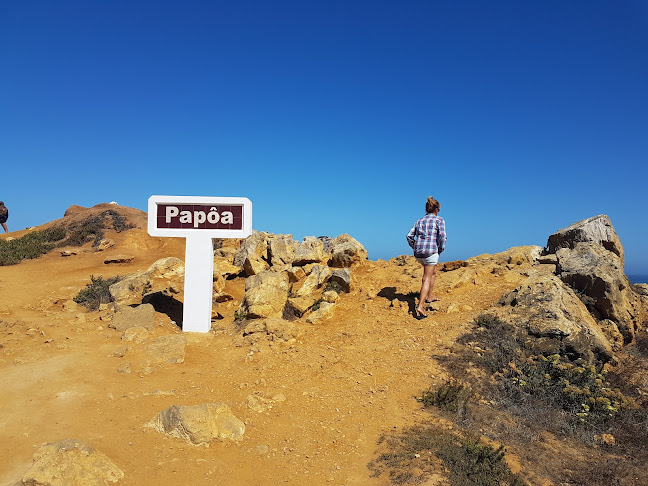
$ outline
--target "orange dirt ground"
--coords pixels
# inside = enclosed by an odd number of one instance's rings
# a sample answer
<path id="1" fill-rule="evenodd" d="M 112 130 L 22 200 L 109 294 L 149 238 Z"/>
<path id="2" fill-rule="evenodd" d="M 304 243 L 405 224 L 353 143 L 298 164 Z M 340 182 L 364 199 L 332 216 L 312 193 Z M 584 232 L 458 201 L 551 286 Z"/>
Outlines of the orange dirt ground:
<path id="1" fill-rule="evenodd" d="M 95 252 L 87 244 L 78 255 L 63 258 L 57 249 L 38 259 L 0 268 L 0 473 L 0 484 L 13 484 L 32 463 L 33 453 L 44 443 L 67 438 L 81 439 L 105 454 L 126 473 L 119 485 L 321 485 L 388 485 L 386 474 L 375 479 L 366 465 L 374 458 L 380 435 L 430 418 L 413 396 L 445 379 L 440 363 L 458 335 L 470 326 L 472 319 L 524 279 L 486 275 L 479 286 L 470 284 L 448 292 L 444 272 L 438 275 L 437 290 L 442 299 L 438 310 L 420 322 L 407 313 L 406 304 L 397 299 L 419 289 L 421 272 L 410 275 L 395 263 L 370 261 L 352 269 L 352 293 L 341 295 L 332 318 L 314 326 L 298 320 L 301 335 L 294 344 L 263 342 L 251 347 L 234 346 L 237 331 L 233 317 L 244 291 L 244 278 L 228 280 L 226 289 L 236 300 L 216 308 L 222 319 L 213 320 L 212 332 L 204 334 L 189 333 L 185 363 L 154 365 L 151 373 L 143 345 L 121 342 L 121 335 L 102 320 L 107 311 L 87 312 L 71 300 L 89 281 L 90 275 L 108 277 L 144 269 L 161 257 L 173 256 L 184 259 L 184 239 L 148 237 L 141 219 L 139 229 L 105 234 L 117 244 L 104 252 Z M 215 442 L 209 447 L 196 447 L 143 426 L 160 411 L 174 404 L 190 405 L 224 401 L 247 426 L 241 443 Z M 255 412 L 245 405 L 246 396 L 255 393 L 270 397 L 280 393 L 287 397 L 266 413 Z M 158 314 L 155 335 L 180 332 L 166 315 Z M 131 264 L 105 265 L 104 259 L 120 253 L 135 257 Z M 396 301 L 376 294 L 388 287 L 395 287 Z M 110 357 L 115 350 L 128 344 L 124 357 Z M 131 374 L 116 371 L 125 361 L 131 363 Z M 449 304 L 459 304 L 458 312 L 446 312 Z M 8 234 L 17 238 L 25 232 Z"/>

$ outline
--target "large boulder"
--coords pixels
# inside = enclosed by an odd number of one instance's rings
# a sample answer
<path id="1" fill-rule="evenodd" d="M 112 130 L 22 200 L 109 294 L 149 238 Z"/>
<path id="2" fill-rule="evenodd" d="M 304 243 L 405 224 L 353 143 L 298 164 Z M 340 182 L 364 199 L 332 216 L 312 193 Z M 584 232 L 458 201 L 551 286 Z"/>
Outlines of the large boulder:
<path id="1" fill-rule="evenodd" d="M 608 216 L 606 215 L 599 215 L 575 223 L 566 228 L 560 230 L 550 236 L 548 240 L 547 247 L 548 253 L 555 253 L 562 248 L 567 248 L 574 249 L 577 243 L 586 242 L 590 242 L 597 243 L 618 256 L 624 262 L 624 250 L 620 240 Z"/>
<path id="2" fill-rule="evenodd" d="M 311 324 L 315 324 L 332 316 L 335 305 L 333 303 L 325 302 L 321 302 L 316 310 L 315 310 L 306 318 L 306 322 Z"/>
<path id="3" fill-rule="evenodd" d="M 597 242 L 582 242 L 575 244 L 573 248 L 562 248 L 557 250 L 556 254 L 558 262 L 556 272 L 559 277 L 576 292 L 594 317 L 599 320 L 610 320 L 616 325 L 623 336 L 626 344 L 632 341 L 637 329 L 642 324 L 642 303 L 640 298 L 634 290 L 628 278 L 624 272 L 622 259 L 615 253 L 606 249 Z"/>
<path id="4" fill-rule="evenodd" d="M 351 289 L 351 272 L 349 268 L 339 268 L 332 271 L 330 276 L 329 281 L 335 284 L 341 291 L 349 293 Z"/>
<path id="5" fill-rule="evenodd" d="M 155 310 L 153 305 L 147 303 L 134 307 L 118 305 L 116 306 L 115 313 L 108 326 L 121 332 L 134 327 L 142 327 L 148 330 L 153 330 L 155 323 Z"/>
<path id="6" fill-rule="evenodd" d="M 34 455 L 34 463 L 24 475 L 18 484 L 26 486 L 105 486 L 123 479 L 125 473 L 102 453 L 89 445 L 77 439 L 64 439 L 57 442 L 43 444 Z"/>
<path id="7" fill-rule="evenodd" d="M 174 257 L 168 257 L 155 261 L 146 271 L 139 271 L 129 275 L 123 279 L 110 286 L 109 291 L 111 296 L 111 300 L 118 304 L 125 305 L 132 305 L 142 303 L 143 296 L 154 293 L 161 292 L 167 295 L 171 295 L 176 294 L 182 291 L 184 287 L 184 264 L 182 260 Z"/>
<path id="8" fill-rule="evenodd" d="M 335 238 L 330 242 L 329 247 L 331 255 L 328 264 L 333 267 L 349 267 L 356 263 L 360 263 L 368 259 L 368 254 L 363 245 L 348 234 L 344 234 Z"/>
<path id="9" fill-rule="evenodd" d="M 607 321 L 604 327 L 616 326 L 623 337 L 625 343 L 631 342 L 634 338 L 637 328 L 641 325 L 646 310 L 641 297 L 632 286 L 624 272 L 624 250 L 620 240 L 608 216 L 599 215 L 578 222 L 551 235 L 547 244 L 547 253 L 556 255 L 556 274 L 573 289 L 595 318 L 600 321 Z"/>
<path id="10" fill-rule="evenodd" d="M 235 255 L 233 261 L 234 265 L 245 269 L 247 275 L 254 275 L 268 268 L 268 233 L 255 231 L 251 235 L 244 240 Z"/>
<path id="11" fill-rule="evenodd" d="M 170 436 L 182 439 L 193 445 L 209 445 L 212 441 L 229 439 L 237 442 L 242 439 L 245 431 L 245 424 L 234 415 L 228 406 L 222 403 L 207 403 L 209 404 L 183 406 L 173 405 L 159 413 L 155 418 L 145 425 Z"/>
<path id="12" fill-rule="evenodd" d="M 268 241 L 268 253 L 270 265 L 274 266 L 291 265 L 295 257 L 295 248 L 297 244 L 293 239 L 293 235 L 276 235 Z"/>
<path id="13" fill-rule="evenodd" d="M 315 290 L 323 286 L 331 275 L 331 271 L 328 266 L 320 265 L 313 265 L 308 276 L 303 280 L 301 285 L 296 290 L 296 296 L 308 296 Z"/>
<path id="14" fill-rule="evenodd" d="M 532 353 L 545 355 L 558 354 L 565 355 L 573 359 L 582 358 L 591 363 L 596 362 L 603 363 L 609 361 L 613 355 L 610 343 L 584 305 L 571 288 L 555 276 L 539 273 L 528 278 L 521 286 L 502 296 L 498 303 L 491 309 L 501 320 L 508 323 L 520 332 L 523 346 Z"/>
<path id="15" fill-rule="evenodd" d="M 312 236 L 308 237 L 305 237 L 301 244 L 296 248 L 293 263 L 296 266 L 302 266 L 311 263 L 318 263 L 325 262 L 327 259 L 324 249 L 324 244 L 321 239 Z"/>
<path id="16" fill-rule="evenodd" d="M 245 294 L 240 306 L 240 312 L 247 317 L 253 318 L 281 317 L 288 297 L 289 287 L 288 278 L 285 273 L 279 273 L 268 271 L 256 275 L 248 277 L 245 282 Z"/>

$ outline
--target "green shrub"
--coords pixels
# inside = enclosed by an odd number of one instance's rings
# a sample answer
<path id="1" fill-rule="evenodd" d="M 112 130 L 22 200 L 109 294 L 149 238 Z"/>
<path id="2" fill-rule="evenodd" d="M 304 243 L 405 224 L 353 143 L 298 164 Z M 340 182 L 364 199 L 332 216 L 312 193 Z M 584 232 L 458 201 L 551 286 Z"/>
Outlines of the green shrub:
<path id="1" fill-rule="evenodd" d="M 557 354 L 548 357 L 542 356 L 532 356 L 505 375 L 504 388 L 508 389 L 514 398 L 521 399 L 526 395 L 551 399 L 554 404 L 573 416 L 578 417 L 579 422 L 596 423 L 606 422 L 623 410 L 639 408 L 635 402 L 617 389 L 612 389 L 607 380 L 606 371 L 597 371 L 595 366 L 586 364 L 580 359 L 575 362 L 571 362 Z"/>
<path id="2" fill-rule="evenodd" d="M 433 472 L 439 473 L 436 458 L 441 460 L 447 472 L 447 478 L 451 486 L 523 486 L 527 484 L 518 476 L 513 474 L 504 460 L 505 454 L 503 446 L 496 449 L 477 440 L 467 439 L 430 425 L 429 427 L 415 427 L 405 430 L 402 434 L 382 438 L 380 442 L 387 449 L 368 465 L 375 477 L 387 471 L 392 484 L 421 483 Z"/>
<path id="3" fill-rule="evenodd" d="M 59 241 L 65 237 L 65 228 L 61 226 L 54 226 L 44 230 L 31 232 L 17 239 L 11 240 L 0 240 L 0 266 L 13 265 L 18 263 L 24 259 L 32 259 L 37 258 L 46 253 L 55 247 L 55 242 Z"/>
<path id="4" fill-rule="evenodd" d="M 457 380 L 451 379 L 435 390 L 430 389 L 422 393 L 422 397 L 416 399 L 426 407 L 430 407 L 434 406 L 447 411 L 456 412 L 464 408 L 466 404 L 472 396 L 471 392 L 467 390 L 463 384 Z"/>
<path id="5" fill-rule="evenodd" d="M 343 289 L 342 285 L 338 282 L 329 280 L 326 285 L 324 289 L 324 291 L 334 291 L 338 293 L 342 293 Z"/>
<path id="6" fill-rule="evenodd" d="M 73 300 L 77 303 L 86 307 L 90 310 L 97 310 L 102 303 L 107 303 L 111 301 L 109 287 L 123 278 L 119 276 L 105 279 L 101 276 L 95 279 L 94 276 L 91 276 L 91 282 L 75 296 Z"/>
<path id="7" fill-rule="evenodd" d="M 79 223 L 67 226 L 60 224 L 44 230 L 31 232 L 18 239 L 12 240 L 0 240 L 0 266 L 13 265 L 18 263 L 24 259 L 33 259 L 47 253 L 57 246 L 81 246 L 91 240 L 93 241 L 93 246 L 97 246 L 103 237 L 103 232 L 107 227 L 107 217 L 112 220 L 112 227 L 115 231 L 120 232 L 133 227 L 123 216 L 113 210 L 106 210 Z"/>
<path id="8" fill-rule="evenodd" d="M 112 219 L 112 227 L 115 231 L 120 232 L 133 227 L 133 225 L 127 223 L 127 219 L 113 210 L 107 210 L 85 219 L 82 222 L 72 225 L 68 229 L 68 236 L 61 246 L 81 246 L 89 241 L 93 241 L 93 246 L 98 246 L 104 235 L 104 231 L 107 227 L 107 218 Z"/>
<path id="9" fill-rule="evenodd" d="M 502 321 L 498 317 L 488 314 L 481 314 L 475 320 L 475 324 L 484 330 L 479 334 L 472 334 L 467 337 L 473 339 L 482 344 L 485 350 L 481 355 L 475 358 L 476 364 L 481 367 L 492 373 L 500 372 L 505 369 L 510 362 L 515 361 L 522 355 L 522 351 L 521 340 L 514 328 L 510 325 Z"/>

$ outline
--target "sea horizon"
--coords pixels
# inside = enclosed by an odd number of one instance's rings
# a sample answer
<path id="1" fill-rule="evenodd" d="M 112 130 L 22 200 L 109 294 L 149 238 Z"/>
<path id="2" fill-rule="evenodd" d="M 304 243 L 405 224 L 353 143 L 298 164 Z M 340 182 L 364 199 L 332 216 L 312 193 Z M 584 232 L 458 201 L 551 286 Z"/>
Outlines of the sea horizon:
<path id="1" fill-rule="evenodd" d="M 628 277 L 631 283 L 635 284 L 642 283 L 648 283 L 648 275 L 646 274 L 627 274 Z"/>

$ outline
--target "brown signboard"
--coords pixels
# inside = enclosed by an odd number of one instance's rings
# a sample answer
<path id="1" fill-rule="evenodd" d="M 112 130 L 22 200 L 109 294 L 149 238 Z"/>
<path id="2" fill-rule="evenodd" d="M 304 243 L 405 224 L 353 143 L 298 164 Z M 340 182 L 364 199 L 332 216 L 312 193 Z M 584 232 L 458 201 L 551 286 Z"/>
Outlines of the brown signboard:
<path id="1" fill-rule="evenodd" d="M 172 229 L 243 230 L 243 205 L 227 204 L 221 205 L 207 204 L 157 204 L 156 224 L 158 229 Z"/>

